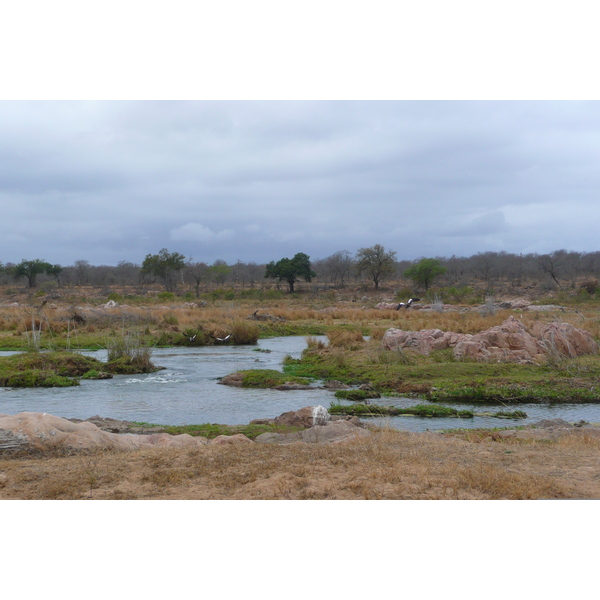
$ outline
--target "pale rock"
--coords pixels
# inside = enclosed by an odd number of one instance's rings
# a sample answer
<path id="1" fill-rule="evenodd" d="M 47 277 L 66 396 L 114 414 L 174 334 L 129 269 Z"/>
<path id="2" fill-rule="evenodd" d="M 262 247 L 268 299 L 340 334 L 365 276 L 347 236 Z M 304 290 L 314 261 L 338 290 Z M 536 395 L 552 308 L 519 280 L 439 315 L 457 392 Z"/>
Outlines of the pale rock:
<path id="1" fill-rule="evenodd" d="M 305 407 L 297 411 L 291 411 L 284 413 L 273 420 L 276 425 L 283 425 L 308 428 L 314 425 L 325 425 L 330 419 L 330 415 L 325 407 L 319 405 L 317 406 L 313 406 Z"/>
<path id="2" fill-rule="evenodd" d="M 254 443 L 253 441 L 243 434 L 235 434 L 230 436 L 224 435 L 220 435 L 209 441 L 209 445 L 231 445 L 250 444 Z"/>
<path id="3" fill-rule="evenodd" d="M 66 419 L 43 413 L 24 412 L 14 415 L 0 414 L 0 450 L 35 450 L 39 451 L 58 450 L 86 450 L 99 449 L 132 450 L 149 446 L 168 447 L 201 446 L 207 443 L 206 438 L 192 436 L 185 434 L 174 436 L 164 433 L 146 435 L 109 433 L 88 422 L 74 423 Z"/>
<path id="4" fill-rule="evenodd" d="M 570 357 L 598 353 L 599 347 L 590 333 L 567 323 L 552 323 L 537 327 L 533 334 L 528 332 L 520 320 L 511 316 L 501 324 L 474 335 L 451 332 L 443 332 L 438 329 L 415 331 L 407 331 L 391 328 L 386 331 L 382 339 L 383 347 L 390 350 L 411 349 L 427 356 L 433 350 L 453 348 L 453 356 L 458 359 L 466 358 L 480 361 L 497 362 L 536 363 L 543 362 L 547 354 L 555 352 L 562 356 Z"/>

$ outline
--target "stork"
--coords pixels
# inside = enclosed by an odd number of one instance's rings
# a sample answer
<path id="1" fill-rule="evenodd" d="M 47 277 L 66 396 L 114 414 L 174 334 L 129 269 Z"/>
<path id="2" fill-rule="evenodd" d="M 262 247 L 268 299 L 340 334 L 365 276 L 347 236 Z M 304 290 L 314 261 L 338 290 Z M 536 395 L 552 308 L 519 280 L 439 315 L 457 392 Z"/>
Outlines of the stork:
<path id="1" fill-rule="evenodd" d="M 419 298 L 410 298 L 407 303 L 401 302 L 397 306 L 396 310 L 401 310 L 399 309 L 404 308 L 406 309 L 410 308 L 413 302 L 417 302 L 421 299 Z"/>

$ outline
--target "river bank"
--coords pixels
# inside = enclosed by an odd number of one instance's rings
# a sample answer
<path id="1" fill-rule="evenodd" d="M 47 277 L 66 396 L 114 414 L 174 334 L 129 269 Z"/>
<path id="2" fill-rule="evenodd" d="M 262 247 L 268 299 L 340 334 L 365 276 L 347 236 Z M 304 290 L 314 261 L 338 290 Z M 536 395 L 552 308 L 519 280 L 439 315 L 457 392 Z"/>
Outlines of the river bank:
<path id="1" fill-rule="evenodd" d="M 0 458 L 0 499 L 317 499 L 417 499 L 551 499 L 600 498 L 600 481 L 598 477 L 600 442 L 597 429 L 568 427 L 555 424 L 530 430 L 531 435 L 520 433 L 526 430 L 478 431 L 458 431 L 451 433 L 414 433 L 382 428 L 368 436 L 333 444 L 294 443 L 286 445 L 254 443 L 211 445 L 194 448 L 145 448 L 129 452 L 102 451 L 66 456 Z"/>

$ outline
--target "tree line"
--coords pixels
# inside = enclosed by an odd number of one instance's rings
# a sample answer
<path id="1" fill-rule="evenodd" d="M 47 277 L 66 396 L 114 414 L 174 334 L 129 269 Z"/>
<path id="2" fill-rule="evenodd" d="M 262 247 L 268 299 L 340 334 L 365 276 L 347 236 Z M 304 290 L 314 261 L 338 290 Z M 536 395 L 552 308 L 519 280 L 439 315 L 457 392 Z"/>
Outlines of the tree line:
<path id="1" fill-rule="evenodd" d="M 157 254 L 148 254 L 140 264 L 122 260 L 116 266 L 94 265 L 85 260 L 77 260 L 73 265 L 63 266 L 39 258 L 23 260 L 17 264 L 0 262 L 0 284 L 6 286 L 21 282 L 31 289 L 41 284 L 46 287 L 99 286 L 145 286 L 158 283 L 168 291 L 185 290 L 199 295 L 203 290 L 228 286 L 247 288 L 284 285 L 293 293 L 299 281 L 314 282 L 328 287 L 341 288 L 351 285 L 365 285 L 377 290 L 384 282 L 404 280 L 407 284 L 426 291 L 432 284 L 457 288 L 478 284 L 490 289 L 502 282 L 519 287 L 531 282 L 545 285 L 550 289 L 572 289 L 583 284 L 595 288 L 600 277 L 600 252 L 580 252 L 560 250 L 545 254 L 519 254 L 504 252 L 482 252 L 466 257 L 425 257 L 414 260 L 398 260 L 396 252 L 378 244 L 352 252 L 340 250 L 327 257 L 311 261 L 307 254 L 298 253 L 292 258 L 285 257 L 266 264 L 238 261 L 230 264 L 220 259 L 210 264 L 162 248 Z"/>

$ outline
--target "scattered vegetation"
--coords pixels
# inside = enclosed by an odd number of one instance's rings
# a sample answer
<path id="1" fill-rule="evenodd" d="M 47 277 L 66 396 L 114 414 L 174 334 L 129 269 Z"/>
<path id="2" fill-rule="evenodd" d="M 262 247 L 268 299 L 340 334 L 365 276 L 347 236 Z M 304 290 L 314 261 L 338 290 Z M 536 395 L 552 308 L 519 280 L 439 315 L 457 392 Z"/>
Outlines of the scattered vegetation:
<path id="1" fill-rule="evenodd" d="M 242 387 L 255 388 L 274 388 L 288 382 L 306 385 L 310 383 L 310 379 L 300 377 L 290 376 L 279 371 L 268 369 L 258 369 L 254 370 L 240 371 L 243 374 Z"/>
<path id="2" fill-rule="evenodd" d="M 451 417 L 470 418 L 474 418 L 474 412 L 467 410 L 458 410 L 450 407 L 434 405 L 418 405 L 410 407 L 400 407 L 368 404 L 358 404 L 350 405 L 332 404 L 328 411 L 332 414 L 338 414 L 353 415 L 361 417 L 376 416 L 398 416 L 407 415 L 423 417 L 442 417 L 447 418 Z"/>
<path id="3" fill-rule="evenodd" d="M 205 437 L 209 440 L 221 435 L 225 435 L 229 436 L 238 434 L 242 434 L 253 440 L 258 436 L 264 433 L 289 433 L 297 431 L 301 428 L 284 425 L 266 424 L 251 424 L 234 426 L 222 424 L 202 424 L 198 425 L 168 426 L 161 426 L 165 433 L 173 435 L 188 434 L 194 436 L 198 436 Z"/>
<path id="4" fill-rule="evenodd" d="M 381 394 L 400 394 L 405 396 L 422 397 L 434 402 L 470 402 L 483 404 L 543 402 L 547 403 L 600 402 L 600 356 L 587 356 L 561 360 L 559 364 L 535 365 L 522 365 L 507 363 L 483 363 L 453 360 L 446 350 L 434 351 L 428 356 L 417 355 L 407 350 L 401 353 L 382 349 L 379 341 L 375 340 L 356 348 L 345 346 L 342 351 L 333 345 L 310 344 L 300 359 L 287 358 L 284 362 L 284 372 L 297 376 L 325 380 L 337 380 L 350 385 L 370 384 L 375 391 Z"/>
<path id="5" fill-rule="evenodd" d="M 334 393 L 335 397 L 339 399 L 344 399 L 350 401 L 362 402 L 367 399 L 371 399 L 380 398 L 381 394 L 377 392 L 366 390 L 362 390 L 356 389 L 354 390 L 339 390 Z"/>
<path id="6" fill-rule="evenodd" d="M 127 332 L 125 334 L 109 341 L 108 344 L 108 361 L 106 365 L 106 369 L 109 373 L 118 374 L 127 374 L 150 373 L 161 369 L 151 361 L 151 348 L 143 343 L 139 333 Z"/>

